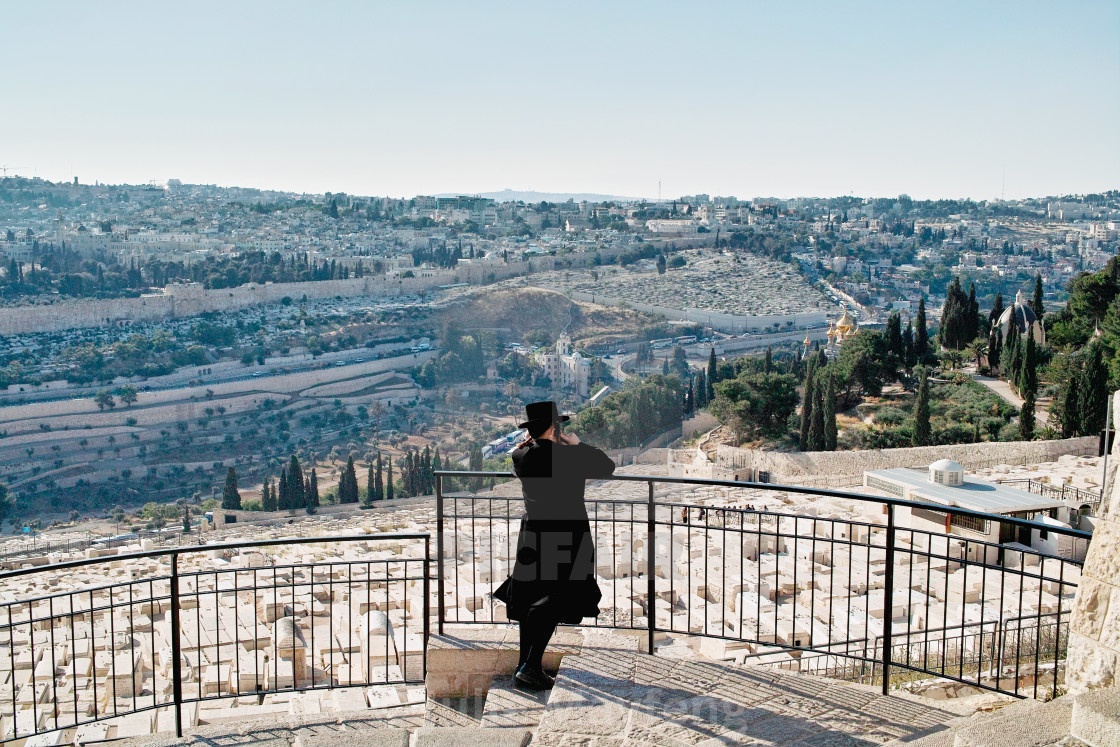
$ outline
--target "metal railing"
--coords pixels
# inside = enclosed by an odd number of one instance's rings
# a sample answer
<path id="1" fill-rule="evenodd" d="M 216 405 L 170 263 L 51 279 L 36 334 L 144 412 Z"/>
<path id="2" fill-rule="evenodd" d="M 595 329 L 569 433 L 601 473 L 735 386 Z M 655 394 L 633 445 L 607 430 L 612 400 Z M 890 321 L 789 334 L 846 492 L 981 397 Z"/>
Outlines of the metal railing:
<path id="1" fill-rule="evenodd" d="M 1030 492 L 1061 501 L 1075 501 L 1090 505 L 1095 509 L 1100 509 L 1101 496 L 1099 492 L 1079 488 L 1069 485 L 1056 485 L 1028 478 L 1004 478 L 995 480 L 1002 484 L 1024 486 Z"/>
<path id="2" fill-rule="evenodd" d="M 790 662 L 825 656 L 827 667 L 858 672 L 855 678 L 881 685 L 882 691 L 909 678 L 941 677 L 1020 697 L 1046 690 L 1057 693 L 1068 637 L 1069 616 L 1089 533 L 1010 517 L 901 499 L 797 486 L 722 480 L 618 475 L 588 487 L 587 511 L 596 543 L 596 569 L 603 596 L 594 626 L 646 631 L 648 652 L 654 653 L 658 634 L 697 636 L 712 640 L 718 658 L 787 652 Z M 444 479 L 465 482 L 496 473 L 437 471 L 437 624 L 505 622 L 504 607 L 491 594 L 510 572 L 523 506 L 521 497 L 444 492 Z M 811 503 L 802 514 L 758 508 L 699 504 L 688 491 L 726 491 L 744 490 L 753 502 L 762 491 L 844 501 L 861 515 L 821 516 Z M 606 482 L 645 483 L 644 496 L 596 497 Z M 1000 544 L 1003 526 L 1055 551 Z M 951 518 L 977 518 L 990 534 L 955 527 L 946 535 Z"/>
<path id="3" fill-rule="evenodd" d="M 0 743 L 61 730 L 74 730 L 74 738 L 92 742 L 106 737 L 104 722 L 124 716 L 147 720 L 137 733 L 173 730 L 179 737 L 202 708 L 224 699 L 238 698 L 246 716 L 275 713 L 266 701 L 272 693 L 423 682 L 426 671 L 425 649 L 429 632 L 431 560 L 429 534 L 396 533 L 278 539 L 169 548 L 0 572 L 0 669 L 8 670 L 0 688 Z M 287 548 L 288 557 L 266 554 L 274 548 Z M 54 592 L 59 584 L 75 586 L 74 591 Z M 290 559 L 296 546 L 305 546 L 299 559 Z"/>

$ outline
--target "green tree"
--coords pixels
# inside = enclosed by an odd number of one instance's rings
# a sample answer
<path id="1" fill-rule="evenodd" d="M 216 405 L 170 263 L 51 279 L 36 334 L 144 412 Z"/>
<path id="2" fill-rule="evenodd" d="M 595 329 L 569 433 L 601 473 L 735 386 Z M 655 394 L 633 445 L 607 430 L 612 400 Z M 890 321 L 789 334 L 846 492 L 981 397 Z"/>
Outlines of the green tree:
<path id="1" fill-rule="evenodd" d="M 821 376 L 818 374 L 815 378 L 812 403 L 812 414 L 809 431 L 808 446 L 809 451 L 823 451 L 825 444 L 825 430 L 823 397 Z"/>
<path id="2" fill-rule="evenodd" d="M 875 330 L 864 330 L 844 342 L 837 360 L 838 374 L 841 380 L 845 382 L 849 391 L 858 390 L 870 396 L 878 396 L 887 382 L 892 381 L 898 376 L 894 361 L 888 353 L 886 338 L 882 332 Z"/>
<path id="3" fill-rule="evenodd" d="M 99 410 L 104 410 L 106 407 L 111 408 L 115 407 L 115 401 L 112 394 L 109 390 L 99 390 L 93 399 Z"/>
<path id="4" fill-rule="evenodd" d="M 374 495 L 373 500 L 378 501 L 383 500 L 385 496 L 384 491 L 383 470 L 382 455 L 378 451 L 376 463 L 376 470 L 374 478 Z"/>
<path id="5" fill-rule="evenodd" d="M 304 508 L 308 505 L 305 493 L 305 479 L 299 461 L 295 454 L 292 454 L 289 461 L 288 471 L 289 509 L 297 509 Z"/>
<path id="6" fill-rule="evenodd" d="M 930 421 L 930 395 L 928 371 L 923 367 L 920 372 L 920 383 L 914 413 L 915 425 L 913 435 L 913 446 L 929 446 L 932 442 L 932 431 Z"/>
<path id="7" fill-rule="evenodd" d="M 732 379 L 720 382 L 716 387 L 716 397 L 710 409 L 715 416 L 731 427 L 741 439 L 750 441 L 760 438 L 783 436 L 790 415 L 794 412 L 797 403 L 796 378 L 789 374 L 743 372 Z"/>
<path id="8" fill-rule="evenodd" d="M 1031 308 L 1039 322 L 1042 323 L 1044 316 L 1043 295 L 1043 284 L 1041 274 L 1036 274 L 1034 289 L 1031 304 Z"/>
<path id="9" fill-rule="evenodd" d="M 277 496 L 275 484 L 268 478 L 266 478 L 262 489 L 262 510 L 267 511 L 277 511 Z"/>
<path id="10" fill-rule="evenodd" d="M 928 339 L 928 327 L 927 322 L 924 295 L 920 299 L 915 321 L 914 348 L 915 356 L 918 362 L 924 363 L 928 360 L 931 354 Z"/>
<path id="11" fill-rule="evenodd" d="M 136 402 L 138 397 L 136 388 L 131 385 L 123 385 L 116 390 L 117 395 L 122 403 L 129 407 Z"/>
<path id="12" fill-rule="evenodd" d="M 816 356 L 810 356 L 807 366 L 804 384 L 799 434 L 799 450 L 804 451 L 809 450 L 809 433 L 812 421 L 813 390 L 816 366 Z"/>
<path id="13" fill-rule="evenodd" d="M 363 506 L 367 507 L 371 506 L 376 497 L 375 484 L 374 464 L 371 462 L 367 468 L 367 483 L 363 501 Z"/>
<path id="14" fill-rule="evenodd" d="M 307 504 L 309 508 L 318 508 L 320 505 L 320 496 L 317 478 L 316 470 L 312 467 L 307 485 Z"/>
<path id="15" fill-rule="evenodd" d="M 658 274 L 661 275 L 665 274 L 667 265 L 666 259 L 664 253 L 659 253 L 656 262 L 656 266 Z"/>
<path id="16" fill-rule="evenodd" d="M 837 430 L 836 395 L 835 375 L 829 366 L 827 372 L 827 385 L 823 399 L 824 413 L 824 450 L 829 451 L 835 451 L 837 447 L 838 435 Z"/>
<path id="17" fill-rule="evenodd" d="M 338 487 L 339 497 L 339 503 L 343 504 L 358 503 L 358 490 L 356 474 L 353 456 L 350 455 L 341 475 Z"/>
<path id="18" fill-rule="evenodd" d="M 394 500 L 394 486 L 392 460 L 392 456 L 390 454 L 387 458 L 387 462 L 385 486 L 385 494 L 386 500 Z"/>
<path id="19" fill-rule="evenodd" d="M 230 510 L 241 510 L 241 497 L 238 490 L 238 485 L 237 476 L 234 467 L 230 466 L 227 471 L 223 493 L 222 504 L 222 508 Z"/>
<path id="20" fill-rule="evenodd" d="M 1102 345 L 1094 343 L 1089 346 L 1088 353 L 1077 384 L 1078 394 L 1079 435 L 1096 435 L 1104 428 L 1107 415 L 1107 370 L 1104 363 Z"/>
<path id="21" fill-rule="evenodd" d="M 1022 440 L 1033 440 L 1035 428 L 1035 394 L 1032 388 L 1025 391 L 1024 402 L 1020 410 L 1019 431 Z"/>

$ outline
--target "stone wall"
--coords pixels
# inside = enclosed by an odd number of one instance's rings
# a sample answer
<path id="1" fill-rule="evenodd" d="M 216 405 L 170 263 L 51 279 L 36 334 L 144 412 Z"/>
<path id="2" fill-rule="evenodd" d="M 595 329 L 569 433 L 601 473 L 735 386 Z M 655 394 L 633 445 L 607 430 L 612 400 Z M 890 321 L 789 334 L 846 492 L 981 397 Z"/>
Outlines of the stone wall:
<path id="1" fill-rule="evenodd" d="M 206 289 L 195 283 L 169 284 L 162 293 L 122 299 L 79 299 L 4 308 L 0 314 L 0 335 L 22 334 L 189 317 L 208 312 L 233 311 L 253 306 L 279 303 L 285 296 L 293 300 L 364 296 L 387 297 L 412 294 L 455 283 L 485 284 L 528 273 L 552 269 L 555 263 L 552 256 L 524 262 L 489 262 L 463 263 L 453 270 L 426 277 L 406 278 L 367 277 L 313 282 L 250 284 L 228 289 Z"/>
<path id="2" fill-rule="evenodd" d="M 953 459 L 969 469 L 979 469 L 1000 464 L 1025 464 L 1053 461 L 1065 454 L 1089 455 L 1097 453 L 1098 439 L 1093 436 L 1061 440 L 1020 442 L 997 442 L 889 449 L 828 452 L 780 452 L 722 446 L 716 447 L 715 466 L 732 471 L 755 469 L 770 472 L 773 480 L 778 476 L 823 475 L 861 475 L 866 470 L 925 466 L 941 458 Z"/>
<path id="3" fill-rule="evenodd" d="M 1120 684 L 1120 492 L 1117 488 L 1116 469 L 1120 459 L 1120 439 L 1116 439 L 1109 457 L 1109 468 L 1100 511 L 1083 567 L 1072 614 L 1066 668 L 1066 687 L 1071 694 Z M 1113 427 L 1120 429 L 1120 391 L 1113 395 Z"/>

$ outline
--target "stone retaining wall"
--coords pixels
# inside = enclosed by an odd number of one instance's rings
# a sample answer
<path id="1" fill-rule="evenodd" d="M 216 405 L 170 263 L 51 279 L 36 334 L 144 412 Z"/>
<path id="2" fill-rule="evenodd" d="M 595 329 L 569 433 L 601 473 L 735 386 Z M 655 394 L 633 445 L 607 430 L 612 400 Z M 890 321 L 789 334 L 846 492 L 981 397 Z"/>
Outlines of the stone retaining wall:
<path id="1" fill-rule="evenodd" d="M 1091 689 L 1120 685 L 1120 492 L 1117 488 L 1116 472 L 1120 459 L 1120 439 L 1116 439 L 1110 454 L 1107 482 L 1102 491 L 1103 499 L 1084 564 L 1071 619 L 1066 671 L 1066 685 L 1069 693 L 1079 693 Z M 1120 428 L 1120 392 L 1113 394 L 1114 428 Z"/>
<path id="2" fill-rule="evenodd" d="M 717 447 L 715 465 L 726 470 L 737 471 L 751 469 L 767 471 L 774 475 L 790 476 L 807 475 L 860 475 L 867 470 L 924 466 L 944 457 L 960 462 L 967 469 L 979 469 L 1000 464 L 1027 464 L 1053 461 L 1064 454 L 1096 455 L 1099 441 L 1095 436 L 1060 440 L 1021 442 L 992 442 L 892 449 L 827 452 L 779 452 L 739 448 L 721 445 Z"/>

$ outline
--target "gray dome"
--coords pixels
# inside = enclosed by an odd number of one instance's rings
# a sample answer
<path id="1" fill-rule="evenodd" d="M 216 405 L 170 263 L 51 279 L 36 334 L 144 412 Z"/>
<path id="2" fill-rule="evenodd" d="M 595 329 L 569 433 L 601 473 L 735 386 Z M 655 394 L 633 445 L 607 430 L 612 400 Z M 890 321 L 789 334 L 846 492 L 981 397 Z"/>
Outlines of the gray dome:
<path id="1" fill-rule="evenodd" d="M 1038 320 L 1033 310 L 1026 301 L 1021 289 L 1016 295 L 1015 302 L 1002 313 L 998 320 L 998 324 L 1002 338 L 1005 342 L 1009 333 L 1013 329 L 1021 335 L 1030 332 L 1036 343 L 1045 344 L 1045 333 L 1042 325 Z"/>

